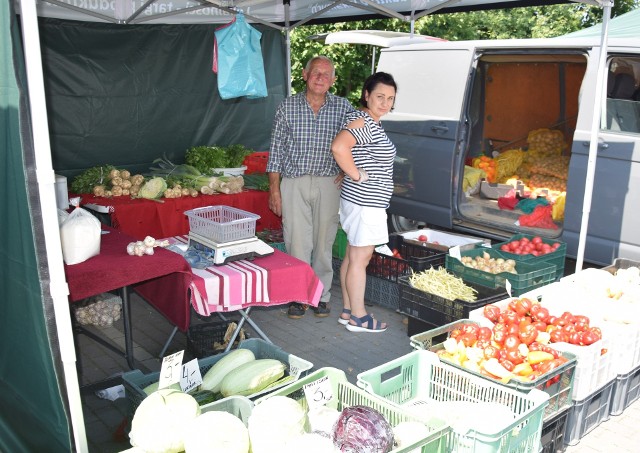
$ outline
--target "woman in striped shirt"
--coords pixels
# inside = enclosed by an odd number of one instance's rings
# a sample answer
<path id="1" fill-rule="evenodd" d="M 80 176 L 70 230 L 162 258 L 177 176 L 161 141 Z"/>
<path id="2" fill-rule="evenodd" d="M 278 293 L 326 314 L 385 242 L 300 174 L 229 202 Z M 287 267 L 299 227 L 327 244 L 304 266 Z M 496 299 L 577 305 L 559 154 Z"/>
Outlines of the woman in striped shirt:
<path id="1" fill-rule="evenodd" d="M 393 109 L 397 87 L 392 75 L 379 71 L 365 80 L 360 101 L 363 109 L 346 114 L 345 124 L 332 143 L 333 156 L 345 175 L 342 184 L 340 207 L 340 221 L 348 240 L 346 252 L 340 271 L 340 276 L 344 306 L 338 321 L 349 330 L 356 332 L 382 332 L 386 330 L 386 324 L 374 319 L 365 309 L 364 298 L 366 279 L 366 268 L 373 254 L 374 246 L 388 242 L 387 217 L 386 210 L 393 192 L 393 166 L 396 150 L 381 125 L 380 118 Z"/>

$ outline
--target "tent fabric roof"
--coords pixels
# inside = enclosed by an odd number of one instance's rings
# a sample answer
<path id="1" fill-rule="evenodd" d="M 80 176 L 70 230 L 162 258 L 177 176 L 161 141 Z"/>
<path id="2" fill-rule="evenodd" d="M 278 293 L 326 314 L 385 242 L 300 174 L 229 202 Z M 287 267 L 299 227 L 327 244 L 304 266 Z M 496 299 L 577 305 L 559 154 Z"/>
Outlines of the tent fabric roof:
<path id="1" fill-rule="evenodd" d="M 74 20 L 121 23 L 227 23 L 230 19 L 230 15 L 237 11 L 242 11 L 249 22 L 256 22 L 281 26 L 294 26 L 316 23 L 331 23 L 343 21 L 367 19 L 373 17 L 394 17 L 405 20 L 417 19 L 427 14 L 456 12 L 477 10 L 540 5 L 552 3 L 569 3 L 571 1 L 513 0 L 303 0 L 158 0 L 147 2 L 140 0 L 37 0 L 38 16 Z"/>
<path id="2" fill-rule="evenodd" d="M 640 34 L 640 9 L 636 9 L 614 18 L 610 19 L 608 33 L 610 38 L 637 38 Z M 601 23 L 591 27 L 571 33 L 561 36 L 565 38 L 601 37 L 602 25 Z"/>

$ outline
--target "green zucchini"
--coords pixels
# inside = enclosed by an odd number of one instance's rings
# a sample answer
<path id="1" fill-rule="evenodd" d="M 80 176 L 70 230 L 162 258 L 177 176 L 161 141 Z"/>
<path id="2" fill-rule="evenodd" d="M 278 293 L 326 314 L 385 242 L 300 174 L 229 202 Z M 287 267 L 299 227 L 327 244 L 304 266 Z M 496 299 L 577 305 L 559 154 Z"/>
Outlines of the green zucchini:
<path id="1" fill-rule="evenodd" d="M 241 365 L 228 373 L 222 380 L 220 387 L 220 393 L 225 397 L 233 395 L 240 395 L 245 396 L 257 393 L 284 376 L 286 366 L 278 360 L 274 359 L 258 359 Z"/>
<path id="2" fill-rule="evenodd" d="M 203 377 L 203 381 L 200 386 L 200 390 L 207 390 L 216 393 L 220 391 L 220 385 L 224 377 L 231 371 L 241 365 L 250 362 L 255 361 L 255 354 L 250 349 L 241 348 L 229 351 L 226 355 L 212 365 L 212 367 L 207 371 Z"/>

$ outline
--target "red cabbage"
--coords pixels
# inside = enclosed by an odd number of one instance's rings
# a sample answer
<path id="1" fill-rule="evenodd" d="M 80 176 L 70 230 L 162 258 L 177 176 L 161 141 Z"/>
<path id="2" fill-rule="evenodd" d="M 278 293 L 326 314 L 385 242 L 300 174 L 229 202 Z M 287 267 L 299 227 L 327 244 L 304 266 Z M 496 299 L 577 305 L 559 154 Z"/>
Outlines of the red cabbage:
<path id="1" fill-rule="evenodd" d="M 343 409 L 334 427 L 333 440 L 334 445 L 340 452 L 355 453 L 386 453 L 392 450 L 394 444 L 392 428 L 383 415 L 376 410 L 372 408 L 364 406 L 354 406 Z"/>

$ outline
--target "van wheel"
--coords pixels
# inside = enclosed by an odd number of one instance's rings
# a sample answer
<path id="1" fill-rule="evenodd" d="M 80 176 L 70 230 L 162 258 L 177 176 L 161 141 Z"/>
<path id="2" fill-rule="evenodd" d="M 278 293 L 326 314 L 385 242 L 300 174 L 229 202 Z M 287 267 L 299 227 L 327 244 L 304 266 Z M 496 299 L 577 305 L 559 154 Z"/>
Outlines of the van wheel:
<path id="1" fill-rule="evenodd" d="M 401 232 L 406 231 L 418 229 L 425 228 L 426 224 L 425 223 L 397 215 L 392 214 L 388 216 L 388 223 L 389 233 Z"/>

